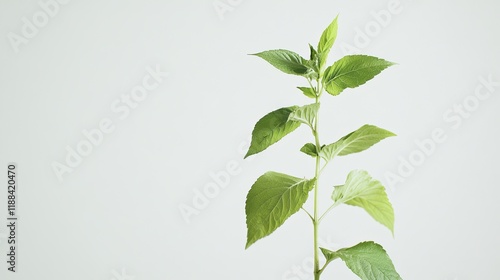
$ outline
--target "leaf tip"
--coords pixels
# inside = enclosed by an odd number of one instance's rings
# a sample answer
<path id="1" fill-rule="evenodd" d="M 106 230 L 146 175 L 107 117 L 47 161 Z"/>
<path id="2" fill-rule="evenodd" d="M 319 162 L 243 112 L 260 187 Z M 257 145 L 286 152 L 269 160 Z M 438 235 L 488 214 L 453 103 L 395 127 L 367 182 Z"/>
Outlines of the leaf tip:
<path id="1" fill-rule="evenodd" d="M 386 64 L 386 68 L 388 68 L 392 66 L 396 66 L 400 64 L 395 62 L 394 62 L 383 59 L 382 59 L 385 63 Z"/>
<path id="2" fill-rule="evenodd" d="M 245 155 L 243 159 L 245 159 L 252 155 L 256 154 L 255 153 L 252 149 L 252 148 L 251 146 Z"/>
<path id="3" fill-rule="evenodd" d="M 395 236 L 394 224 L 395 226 L 394 217 L 392 223 L 388 227 L 391 232 L 392 237 L 394 240 Z"/>
<path id="4" fill-rule="evenodd" d="M 331 21 L 330 26 L 331 26 L 337 23 L 338 22 L 339 14 L 337 14 L 335 18 Z"/>

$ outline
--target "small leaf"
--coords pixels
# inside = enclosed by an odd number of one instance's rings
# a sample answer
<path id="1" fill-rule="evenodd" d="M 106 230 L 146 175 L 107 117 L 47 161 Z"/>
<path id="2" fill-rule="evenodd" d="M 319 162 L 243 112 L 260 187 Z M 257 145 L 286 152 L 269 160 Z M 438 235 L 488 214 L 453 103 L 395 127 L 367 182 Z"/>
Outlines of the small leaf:
<path id="1" fill-rule="evenodd" d="M 316 98 L 316 94 L 313 88 L 307 87 L 296 87 L 300 90 L 301 90 L 304 95 L 310 98 Z"/>
<path id="2" fill-rule="evenodd" d="M 312 143 L 308 143 L 304 145 L 300 150 L 302 152 L 313 157 L 317 157 L 317 150 L 316 145 L 315 145 Z"/>
<path id="3" fill-rule="evenodd" d="M 299 107 L 293 106 L 276 110 L 266 115 L 257 122 L 252 133 L 252 139 L 250 147 L 245 157 L 245 158 L 251 155 L 256 154 L 264 150 L 281 139 L 285 136 L 292 132 L 300 126 L 300 122 L 292 121 L 288 120 L 291 113 Z"/>
<path id="4" fill-rule="evenodd" d="M 298 108 L 291 113 L 289 117 L 290 122 L 291 121 L 295 121 L 303 123 L 314 129 L 314 123 L 317 113 L 319 109 L 320 105 L 319 103 L 314 103 L 312 104 L 306 105 Z"/>
<path id="5" fill-rule="evenodd" d="M 292 215 L 298 211 L 306 201 L 309 193 L 315 186 L 315 179 L 311 180 L 306 180 L 275 172 L 267 172 L 256 180 L 247 196 L 246 205 L 246 219 L 248 231 L 246 249 L 258 240 L 269 235 L 279 227 Z"/>
<path id="6" fill-rule="evenodd" d="M 328 263 L 337 258 L 341 258 L 346 264 L 350 270 L 363 280 L 403 280 L 397 272 L 390 258 L 382 246 L 371 241 L 369 242 L 363 242 L 349 248 L 340 249 L 336 253 L 323 248 L 321 249 Z"/>
<path id="7" fill-rule="evenodd" d="M 394 210 L 387 196 L 384 186 L 379 181 L 374 179 L 365 171 L 359 170 L 349 172 L 345 185 L 335 187 L 332 196 L 333 201 L 337 205 L 342 203 L 363 208 L 369 214 L 377 221 L 388 228 L 393 234 L 394 230 Z"/>
<path id="8" fill-rule="evenodd" d="M 310 61 L 316 62 L 318 59 L 318 53 L 315 49 L 311 44 L 309 44 L 310 50 Z"/>
<path id="9" fill-rule="evenodd" d="M 319 71 L 320 67 L 319 63 L 320 63 L 319 59 L 319 55 L 316 49 L 310 44 L 309 43 L 310 53 L 310 58 L 309 63 L 310 67 L 314 70 L 314 74 L 308 75 L 309 78 L 315 81 L 318 76 Z"/>
<path id="10" fill-rule="evenodd" d="M 320 249 L 325 258 L 328 263 L 338 258 L 339 258 L 339 256 L 336 252 L 323 248 L 320 247 Z"/>
<path id="11" fill-rule="evenodd" d="M 363 55 L 350 55 L 342 58 L 326 69 L 324 75 L 324 85 L 327 92 L 335 96 L 341 93 L 345 88 L 354 88 L 364 84 L 388 67 L 394 65 L 394 63 L 375 57 Z"/>
<path id="12" fill-rule="evenodd" d="M 323 148 L 319 154 L 322 158 L 328 161 L 332 160 L 336 156 L 342 156 L 363 151 L 369 148 L 375 144 L 386 138 L 391 137 L 396 135 L 389 131 L 377 127 L 372 125 L 364 125 L 357 130 L 352 132 L 345 136 L 340 139 L 334 143 L 327 145 Z"/>
<path id="13" fill-rule="evenodd" d="M 270 50 L 255 54 L 251 54 L 262 58 L 278 69 L 285 73 L 290 74 L 296 75 L 305 76 L 313 70 L 308 67 L 308 61 L 300 56 L 300 55 L 292 51 L 279 49 L 280 50 Z"/>
<path id="14" fill-rule="evenodd" d="M 318 45 L 319 60 L 320 70 L 326 61 L 329 53 L 336 40 L 338 28 L 338 15 L 331 23 L 323 32 Z"/>

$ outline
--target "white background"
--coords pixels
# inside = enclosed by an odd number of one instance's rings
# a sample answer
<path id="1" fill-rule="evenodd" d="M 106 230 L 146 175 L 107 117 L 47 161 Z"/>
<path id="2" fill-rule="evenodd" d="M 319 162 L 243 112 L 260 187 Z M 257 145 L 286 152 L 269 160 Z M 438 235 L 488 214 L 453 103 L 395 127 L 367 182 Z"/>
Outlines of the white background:
<path id="1" fill-rule="evenodd" d="M 1 1 L 0 9 L 0 109 L 0 168 L 6 169 L 8 161 L 19 163 L 18 216 L 18 274 L 9 273 L 5 264 L 7 228 L 0 226 L 0 279 L 102 280 L 211 279 L 309 279 L 291 268 L 307 269 L 312 250 L 312 226 L 303 212 L 291 217 L 281 229 L 244 251 L 246 232 L 244 209 L 245 195 L 256 178 L 270 169 L 302 177 L 312 177 L 314 161 L 297 150 L 312 137 L 304 127 L 251 160 L 242 160 L 241 147 L 247 145 L 253 125 L 260 117 L 277 108 L 311 102 L 294 88 L 306 85 L 300 77 L 284 75 L 260 59 L 246 54 L 283 47 L 308 56 L 307 42 L 315 45 L 323 29 L 339 14 L 339 35 L 329 63 L 348 53 L 341 46 L 357 46 L 360 52 L 399 63 L 362 87 L 344 92 L 338 97 L 324 96 L 321 111 L 322 142 L 329 143 L 368 122 L 399 134 L 362 153 L 339 159 L 326 170 L 321 185 L 321 208 L 328 207 L 331 186 L 342 183 L 350 169 L 365 169 L 391 187 L 387 190 L 396 212 L 395 237 L 360 209 L 340 206 L 321 226 L 322 245 L 335 249 L 371 239 L 385 246 L 404 280 L 500 279 L 499 262 L 500 239 L 498 161 L 500 86 L 494 87 L 488 99 L 478 101 L 473 95 L 482 78 L 500 82 L 499 2 L 490 0 L 474 1 L 401 1 L 399 9 L 382 28 L 372 14 L 387 9 L 389 1 L 247 1 L 232 1 L 232 10 L 217 13 L 212 1 L 68 1 L 28 38 L 23 35 L 24 17 L 31 22 L 43 9 L 37 1 Z M 102 119 L 110 118 L 115 128 L 60 181 L 53 169 L 54 162 L 66 164 L 67 148 L 75 149 L 85 138 L 81 131 L 97 129 Z M 170 74 L 125 118 L 110 107 L 148 76 L 148 66 Z M 238 174 L 229 176 L 230 182 L 196 215 L 183 217 L 178 207 L 193 206 L 194 195 L 215 180 L 209 174 L 225 172 L 227 164 L 238 164 Z M 435 129 L 441 129 L 445 139 L 420 160 L 416 142 L 430 137 Z M 323 274 L 325 279 L 358 279 L 338 260 Z M 401 175 L 397 169 L 413 155 L 418 160 L 411 174 L 403 174 L 404 182 L 391 183 L 387 174 Z M 0 216 L 6 224 L 6 177 L 0 195 Z M 472 111 L 460 117 L 452 110 L 465 100 Z M 26 40 L 17 46 L 10 41 L 14 33 Z M 370 33 L 363 43 L 358 37 L 368 29 Z"/>

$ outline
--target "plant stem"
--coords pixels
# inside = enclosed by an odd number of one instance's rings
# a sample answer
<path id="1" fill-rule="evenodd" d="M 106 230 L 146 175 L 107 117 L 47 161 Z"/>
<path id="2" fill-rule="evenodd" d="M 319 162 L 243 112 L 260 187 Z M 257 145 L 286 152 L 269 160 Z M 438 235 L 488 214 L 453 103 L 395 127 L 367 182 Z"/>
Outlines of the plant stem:
<path id="1" fill-rule="evenodd" d="M 316 158 L 316 163 L 315 174 L 316 184 L 314 190 L 314 215 L 313 219 L 314 233 L 314 279 L 319 280 L 321 272 L 319 262 L 319 256 L 318 235 L 319 225 L 320 219 L 318 215 L 318 191 L 319 187 L 320 165 L 320 158 L 318 155 Z M 319 151 L 321 147 L 320 145 L 318 129 L 318 114 L 316 114 L 313 132 L 315 138 L 316 150 Z M 319 94 L 317 92 L 316 103 L 319 103 Z M 318 86 L 318 92 L 319 90 L 319 84 Z"/>

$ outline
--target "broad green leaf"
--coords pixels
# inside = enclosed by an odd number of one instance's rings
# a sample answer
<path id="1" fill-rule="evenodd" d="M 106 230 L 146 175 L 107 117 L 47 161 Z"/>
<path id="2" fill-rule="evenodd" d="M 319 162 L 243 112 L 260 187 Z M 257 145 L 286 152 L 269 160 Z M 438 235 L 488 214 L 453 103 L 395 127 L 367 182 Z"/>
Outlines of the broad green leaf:
<path id="1" fill-rule="evenodd" d="M 303 58 L 298 54 L 294 52 L 287 50 L 277 49 L 279 50 L 271 50 L 258 53 L 252 54 L 262 58 L 278 69 L 285 73 L 290 74 L 296 75 L 305 76 L 313 70 L 309 66 L 307 60 Z"/>
<path id="2" fill-rule="evenodd" d="M 397 272 L 390 258 L 382 246 L 370 241 L 360 243 L 352 247 L 338 250 L 336 253 L 323 248 L 321 250 L 328 262 L 340 257 L 346 264 L 350 270 L 363 280 L 403 280 Z"/>
<path id="3" fill-rule="evenodd" d="M 315 180 L 306 180 L 275 172 L 268 172 L 257 179 L 251 188 L 247 196 L 246 205 L 246 219 L 248 231 L 246 249 L 258 240 L 269 235 L 279 227 L 292 215 L 298 211 L 306 201 L 308 197 L 308 193 L 314 188 Z"/>
<path id="4" fill-rule="evenodd" d="M 338 26 L 338 15 L 324 31 L 321 36 L 318 45 L 319 60 L 320 70 L 325 63 L 328 57 L 330 50 L 334 44 L 337 36 Z"/>
<path id="5" fill-rule="evenodd" d="M 394 210 L 387 196 L 384 186 L 379 181 L 374 179 L 365 171 L 360 170 L 356 170 L 350 172 L 344 185 L 335 187 L 332 196 L 335 205 L 343 203 L 354 206 L 361 207 L 377 221 L 388 228 L 393 234 L 394 230 Z"/>
<path id="6" fill-rule="evenodd" d="M 289 117 L 290 122 L 291 121 L 295 121 L 303 123 L 307 125 L 313 129 L 314 127 L 314 122 L 316 118 L 317 113 L 319 109 L 320 105 L 319 103 L 314 103 L 312 104 L 306 105 L 298 108 L 291 113 Z"/>
<path id="7" fill-rule="evenodd" d="M 316 94 L 314 90 L 315 89 L 313 89 L 309 87 L 296 87 L 300 90 L 301 90 L 304 95 L 310 98 L 316 98 Z"/>
<path id="8" fill-rule="evenodd" d="M 315 145 L 312 143 L 308 143 L 304 145 L 300 150 L 302 152 L 313 157 L 317 157 L 317 150 L 316 145 Z"/>
<path id="9" fill-rule="evenodd" d="M 357 130 L 348 134 L 340 139 L 334 143 L 325 146 L 321 151 L 319 155 L 328 162 L 336 156 L 342 156 L 363 151 L 369 148 L 375 144 L 388 137 L 395 136 L 395 134 L 389 131 L 377 127 L 372 125 L 364 125 Z"/>
<path id="10" fill-rule="evenodd" d="M 290 107 L 287 107 L 276 110 L 266 115 L 257 122 L 252 133 L 252 139 L 250 147 L 245 157 L 245 158 L 251 155 L 259 153 L 278 141 L 288 134 L 292 132 L 300 126 L 300 122 L 292 121 L 288 120 L 291 113 L 299 107 L 297 106 Z"/>
<path id="11" fill-rule="evenodd" d="M 324 85 L 327 92 L 335 96 L 341 93 L 345 88 L 354 88 L 364 84 L 370 80 L 385 69 L 394 64 L 394 63 L 375 57 L 363 55 L 350 55 L 342 58 L 326 69 L 324 75 Z"/>

